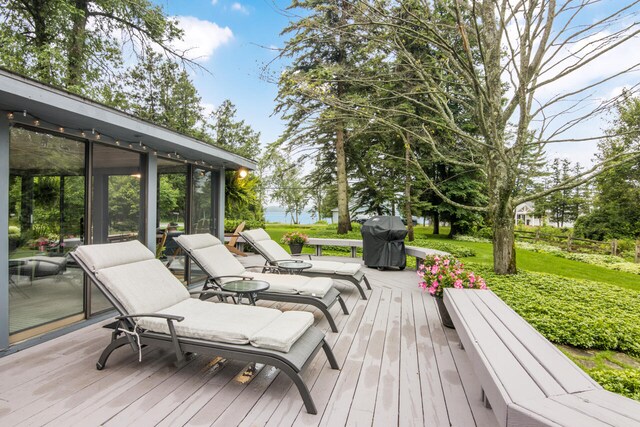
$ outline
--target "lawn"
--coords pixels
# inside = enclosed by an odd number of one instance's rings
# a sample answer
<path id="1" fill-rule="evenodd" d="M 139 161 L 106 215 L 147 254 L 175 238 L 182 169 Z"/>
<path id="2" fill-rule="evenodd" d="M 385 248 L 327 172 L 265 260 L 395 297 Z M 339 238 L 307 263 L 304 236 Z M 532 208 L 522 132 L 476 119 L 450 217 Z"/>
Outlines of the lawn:
<path id="1" fill-rule="evenodd" d="M 611 270 L 601 267 L 558 257 L 551 254 L 539 253 L 521 249 L 517 249 L 517 265 L 519 269 L 529 271 L 553 274 L 573 279 L 584 280 L 590 280 L 640 291 L 640 275 Z M 492 247 L 490 243 L 455 241 L 448 239 L 447 235 L 449 231 L 447 227 L 441 227 L 441 235 L 432 235 L 432 227 L 416 226 L 415 231 L 416 238 L 426 239 L 472 249 L 477 255 L 470 257 L 460 257 L 465 262 L 471 262 L 491 266 L 493 262 Z M 279 241 L 283 234 L 288 231 L 297 230 L 303 231 L 313 237 L 328 237 L 325 235 L 329 230 L 326 225 L 299 225 L 295 226 L 286 224 L 267 224 L 266 229 L 275 241 Z M 332 252 L 324 250 L 324 254 L 341 255 L 348 255 L 348 248 L 343 251 Z M 304 253 L 313 253 L 313 248 L 305 248 Z M 358 238 L 358 236 L 349 236 L 353 238 Z"/>

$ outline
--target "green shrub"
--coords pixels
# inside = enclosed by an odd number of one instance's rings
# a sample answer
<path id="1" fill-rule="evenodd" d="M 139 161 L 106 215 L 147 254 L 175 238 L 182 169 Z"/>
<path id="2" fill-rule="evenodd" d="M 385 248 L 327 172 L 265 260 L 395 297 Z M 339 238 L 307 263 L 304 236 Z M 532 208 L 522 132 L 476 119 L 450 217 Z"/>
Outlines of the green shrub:
<path id="1" fill-rule="evenodd" d="M 640 292 L 614 286 L 608 286 L 598 282 L 582 281 L 544 273 L 524 272 L 510 276 L 495 275 L 489 267 L 468 262 L 467 266 L 483 276 L 487 282 L 488 286 L 512 308 L 548 339 L 554 343 L 571 345 L 582 348 L 622 351 L 636 356 L 640 355 Z"/>
<path id="2" fill-rule="evenodd" d="M 19 236 L 20 234 L 20 228 L 16 226 L 9 226 L 8 228 L 8 232 L 9 236 Z"/>
<path id="3" fill-rule="evenodd" d="M 589 375 L 607 390 L 624 395 L 633 399 L 640 400 L 640 370 L 634 369 L 593 369 L 588 371 Z"/>
<path id="4" fill-rule="evenodd" d="M 413 242 L 408 242 L 409 245 L 432 249 L 438 250 L 450 253 L 452 255 L 457 258 L 470 257 L 476 256 L 476 253 L 474 249 L 454 244 L 454 243 L 443 242 L 439 240 L 427 239 L 417 239 Z"/>
<path id="5" fill-rule="evenodd" d="M 224 224 L 225 232 L 230 233 L 234 232 L 237 227 L 244 220 L 240 219 L 225 219 Z M 264 221 L 251 220 L 247 220 L 245 226 L 245 230 L 260 228 L 266 227 Z"/>

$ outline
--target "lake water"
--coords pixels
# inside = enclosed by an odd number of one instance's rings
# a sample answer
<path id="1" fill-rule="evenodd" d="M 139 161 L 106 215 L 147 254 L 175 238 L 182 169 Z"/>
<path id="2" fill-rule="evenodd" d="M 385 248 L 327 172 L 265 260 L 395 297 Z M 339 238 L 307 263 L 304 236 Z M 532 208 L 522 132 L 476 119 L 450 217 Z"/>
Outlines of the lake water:
<path id="1" fill-rule="evenodd" d="M 269 209 L 265 209 L 265 219 L 267 223 L 280 223 L 291 224 L 292 220 L 291 215 L 287 214 L 283 211 L 277 211 Z M 317 222 L 317 216 L 312 216 L 311 212 L 304 212 L 299 216 L 300 224 L 312 224 Z M 332 220 L 327 219 L 328 223 Z"/>

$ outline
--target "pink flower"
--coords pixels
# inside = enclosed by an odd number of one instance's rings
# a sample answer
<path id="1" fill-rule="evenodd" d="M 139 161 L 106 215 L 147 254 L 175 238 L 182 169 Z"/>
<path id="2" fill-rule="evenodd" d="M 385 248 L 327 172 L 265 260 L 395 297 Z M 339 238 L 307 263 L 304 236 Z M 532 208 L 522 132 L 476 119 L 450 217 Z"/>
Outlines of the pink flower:
<path id="1" fill-rule="evenodd" d="M 450 264 L 450 260 L 448 259 L 444 259 L 443 264 L 445 265 L 443 266 L 448 266 Z"/>
<path id="2" fill-rule="evenodd" d="M 457 279 L 454 283 L 454 287 L 457 289 L 462 289 L 463 287 L 463 283 L 461 279 Z"/>
<path id="3" fill-rule="evenodd" d="M 469 280 L 471 284 L 475 284 L 474 283 L 476 280 L 475 276 L 473 272 L 472 271 L 469 275 Z"/>
<path id="4" fill-rule="evenodd" d="M 438 273 L 439 269 L 437 265 L 433 265 L 431 268 L 431 274 L 434 275 Z"/>

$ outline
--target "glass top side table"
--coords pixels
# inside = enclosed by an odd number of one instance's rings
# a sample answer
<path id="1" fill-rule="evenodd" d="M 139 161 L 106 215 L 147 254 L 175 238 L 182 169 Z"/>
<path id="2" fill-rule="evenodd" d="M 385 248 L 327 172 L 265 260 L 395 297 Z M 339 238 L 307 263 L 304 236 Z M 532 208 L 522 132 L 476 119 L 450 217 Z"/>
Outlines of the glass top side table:
<path id="1" fill-rule="evenodd" d="M 261 280 L 234 280 L 222 284 L 221 289 L 228 292 L 233 292 L 238 295 L 239 303 L 241 303 L 243 297 L 247 297 L 251 305 L 255 305 L 258 293 L 266 290 L 270 287 L 269 283 Z"/>

